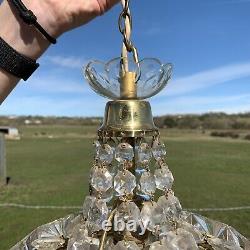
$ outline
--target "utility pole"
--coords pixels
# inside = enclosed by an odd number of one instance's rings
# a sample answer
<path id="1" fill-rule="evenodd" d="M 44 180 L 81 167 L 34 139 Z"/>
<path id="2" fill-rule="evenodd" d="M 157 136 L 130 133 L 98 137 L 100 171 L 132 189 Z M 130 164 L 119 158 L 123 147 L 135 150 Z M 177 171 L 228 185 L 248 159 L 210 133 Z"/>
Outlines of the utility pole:
<path id="1" fill-rule="evenodd" d="M 0 133 L 0 186 L 5 185 L 7 184 L 6 169 L 6 156 L 5 141 L 5 137 L 4 133 Z"/>

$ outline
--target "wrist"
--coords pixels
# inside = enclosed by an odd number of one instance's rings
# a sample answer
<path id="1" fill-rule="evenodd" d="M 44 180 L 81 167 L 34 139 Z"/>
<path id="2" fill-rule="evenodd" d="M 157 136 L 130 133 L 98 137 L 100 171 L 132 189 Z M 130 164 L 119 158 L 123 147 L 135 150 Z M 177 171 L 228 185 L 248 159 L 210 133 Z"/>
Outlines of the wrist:
<path id="1" fill-rule="evenodd" d="M 0 7 L 0 22 L 5 24 L 0 26 L 0 36 L 12 47 L 21 54 L 26 56 L 35 60 L 39 58 L 48 47 L 50 44 L 42 34 L 38 31 L 37 31 L 35 27 L 25 24 L 20 18 L 16 12 L 15 8 L 11 4 L 4 0 Z M 31 3 L 36 1 L 30 1 L 30 4 L 27 0 L 23 2 L 28 8 L 32 8 Z M 38 9 L 34 9 L 34 14 L 37 15 L 39 11 Z"/>

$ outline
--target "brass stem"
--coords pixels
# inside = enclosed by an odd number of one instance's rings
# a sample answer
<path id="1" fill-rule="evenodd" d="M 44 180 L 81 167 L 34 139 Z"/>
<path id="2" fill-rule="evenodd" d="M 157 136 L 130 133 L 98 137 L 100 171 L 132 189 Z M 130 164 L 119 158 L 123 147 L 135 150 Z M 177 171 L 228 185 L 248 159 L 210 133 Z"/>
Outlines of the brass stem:
<path id="1" fill-rule="evenodd" d="M 136 77 L 136 73 L 134 72 L 125 72 L 125 74 L 121 77 L 120 92 L 121 99 L 126 100 L 131 99 L 135 99 L 137 98 L 137 94 Z"/>
<path id="2" fill-rule="evenodd" d="M 104 230 L 101 240 L 99 250 L 104 250 L 105 242 L 107 236 L 107 232 L 108 231 Z M 108 219 L 108 222 L 111 223 L 114 217 L 114 215 L 117 210 L 117 208 L 115 208 L 111 213 Z"/>

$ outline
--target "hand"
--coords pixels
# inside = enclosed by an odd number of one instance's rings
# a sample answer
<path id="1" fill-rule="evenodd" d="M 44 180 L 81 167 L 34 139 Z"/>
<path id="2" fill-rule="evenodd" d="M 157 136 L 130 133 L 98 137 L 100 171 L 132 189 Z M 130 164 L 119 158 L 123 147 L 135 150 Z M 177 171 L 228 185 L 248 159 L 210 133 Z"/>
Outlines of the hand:
<path id="1" fill-rule="evenodd" d="M 102 14 L 116 4 L 120 0 L 22 0 L 28 9 L 32 10 L 37 17 L 38 21 L 41 25 L 51 36 L 56 37 L 67 31 L 86 23 L 97 16 Z M 43 54 L 50 44 L 36 28 L 23 23 L 12 4 L 6 0 L 4 0 L 0 6 L 0 24 L 5 24 L 0 26 L 0 35 L 6 42 L 20 53 L 30 58 L 37 59 Z M 14 88 L 20 79 L 0 69 L 0 104 Z"/>
<path id="2" fill-rule="evenodd" d="M 69 30 L 87 23 L 92 19 L 108 10 L 120 0 L 23 0 L 23 2 L 27 8 L 31 10 L 37 17 L 38 22 L 51 36 L 56 37 Z M 12 1 L 4 0 L 0 6 L 0 23 L 6 24 L 0 26 L 0 36 L 19 52 L 31 58 L 36 59 L 43 53 L 50 44 L 36 29 L 35 27 L 25 24 L 20 18 L 15 8 L 10 2 Z"/>
<path id="3" fill-rule="evenodd" d="M 38 18 L 38 20 L 48 33 L 56 37 L 65 32 L 79 26 L 85 24 L 97 16 L 104 14 L 108 10 L 114 5 L 120 1 L 118 0 L 45 0 L 41 1 L 27 0 L 23 0 L 24 4 L 35 13 Z"/>

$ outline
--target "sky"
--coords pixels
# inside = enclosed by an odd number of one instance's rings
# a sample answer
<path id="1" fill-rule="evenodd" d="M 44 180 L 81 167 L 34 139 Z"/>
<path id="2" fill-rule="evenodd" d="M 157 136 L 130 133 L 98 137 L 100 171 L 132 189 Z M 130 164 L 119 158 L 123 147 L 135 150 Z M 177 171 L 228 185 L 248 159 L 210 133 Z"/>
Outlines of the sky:
<path id="1" fill-rule="evenodd" d="M 154 115 L 195 113 L 218 112 L 236 113 L 250 111 L 250 0 L 159 0 L 155 1 L 143 0 L 131 0 L 131 11 L 133 15 L 133 40 L 139 52 L 140 59 L 151 57 L 160 59 L 162 63 L 171 62 L 174 66 L 173 77 L 165 89 L 158 95 L 150 99 Z M 118 5 L 109 12 L 86 25 L 65 34 L 59 38 L 57 44 L 51 46 L 39 60 L 40 67 L 27 82 L 21 81 L 18 86 L 0 107 L 0 115 L 38 115 L 61 116 L 102 116 L 107 99 L 97 95 L 91 90 L 83 76 L 83 68 L 89 60 L 97 59 L 105 62 L 120 55 L 121 43 L 122 39 L 117 26 L 117 19 L 122 7 Z"/>

